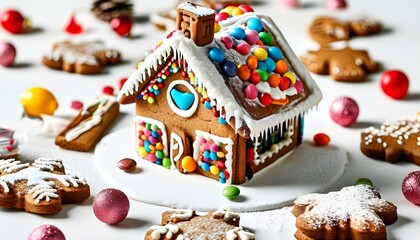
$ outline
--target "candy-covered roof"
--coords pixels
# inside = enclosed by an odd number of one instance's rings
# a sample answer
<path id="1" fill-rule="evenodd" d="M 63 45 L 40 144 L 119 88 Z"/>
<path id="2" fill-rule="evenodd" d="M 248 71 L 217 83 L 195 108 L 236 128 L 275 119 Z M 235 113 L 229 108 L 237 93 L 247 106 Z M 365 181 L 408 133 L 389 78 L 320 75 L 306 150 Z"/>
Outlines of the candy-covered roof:
<path id="1" fill-rule="evenodd" d="M 129 78 L 118 95 L 119 101 L 124 104 L 134 102 L 137 95 L 154 74 L 158 71 L 159 67 L 172 57 L 175 57 L 178 61 L 183 60 L 188 63 L 188 69 L 193 71 L 200 86 L 204 87 L 216 108 L 224 113 L 227 121 L 239 134 L 245 137 L 257 138 L 267 130 L 275 127 L 287 120 L 300 115 L 317 105 L 322 98 L 322 94 L 308 72 L 290 48 L 280 31 L 269 17 L 253 13 L 247 13 L 243 15 L 231 18 L 219 23 L 221 28 L 219 32 L 215 33 L 213 42 L 202 47 L 198 47 L 191 39 L 185 37 L 181 31 L 175 31 L 172 36 L 163 42 L 161 46 L 146 58 L 144 62 Z"/>

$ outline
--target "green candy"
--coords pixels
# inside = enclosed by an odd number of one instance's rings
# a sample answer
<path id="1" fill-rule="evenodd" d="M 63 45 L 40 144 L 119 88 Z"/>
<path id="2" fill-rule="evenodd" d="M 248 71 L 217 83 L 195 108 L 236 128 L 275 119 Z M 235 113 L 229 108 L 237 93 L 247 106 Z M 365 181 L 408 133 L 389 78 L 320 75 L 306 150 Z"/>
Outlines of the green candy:
<path id="1" fill-rule="evenodd" d="M 260 32 L 259 35 L 260 39 L 264 44 L 265 45 L 271 45 L 273 40 L 272 37 L 273 36 L 271 36 L 266 32 Z"/>
<path id="2" fill-rule="evenodd" d="M 151 129 L 151 124 L 150 123 L 146 123 L 146 129 L 150 129 L 149 130 Z"/>
<path id="3" fill-rule="evenodd" d="M 268 78 L 269 75 L 268 74 L 266 71 L 261 69 L 259 69 L 255 70 L 259 73 L 261 80 L 261 81 L 266 82 Z"/>
<path id="4" fill-rule="evenodd" d="M 162 151 L 160 150 L 159 150 L 155 152 L 155 156 L 159 159 L 163 159 L 164 157 L 164 155 Z"/>
<path id="5" fill-rule="evenodd" d="M 163 158 L 162 164 L 165 168 L 170 169 L 171 165 L 171 162 L 169 158 L 165 157 L 166 158 Z"/>
<path id="6" fill-rule="evenodd" d="M 157 125 L 153 124 L 151 127 L 151 130 L 155 131 L 159 130 L 159 127 Z"/>
<path id="7" fill-rule="evenodd" d="M 226 186 L 223 190 L 222 192 L 223 196 L 227 198 L 228 199 L 234 199 L 239 196 L 240 192 L 239 188 L 235 186 Z"/>
<path id="8" fill-rule="evenodd" d="M 358 179 L 355 183 L 355 185 L 368 185 L 372 187 L 373 187 L 373 184 L 371 180 L 367 178 L 362 178 Z"/>

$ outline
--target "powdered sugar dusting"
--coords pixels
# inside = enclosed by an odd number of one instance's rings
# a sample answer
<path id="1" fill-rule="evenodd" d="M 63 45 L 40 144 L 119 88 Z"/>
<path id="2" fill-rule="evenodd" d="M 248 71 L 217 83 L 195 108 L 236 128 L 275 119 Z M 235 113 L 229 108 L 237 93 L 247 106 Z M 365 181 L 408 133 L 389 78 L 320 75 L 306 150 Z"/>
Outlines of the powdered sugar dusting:
<path id="1" fill-rule="evenodd" d="M 181 4 L 178 7 L 178 9 L 182 9 L 193 13 L 197 15 L 198 16 L 208 16 L 216 13 L 215 12 L 213 9 L 212 9 L 198 5 L 188 2 Z"/>
<path id="2" fill-rule="evenodd" d="M 371 225 L 376 229 L 378 229 L 385 226 L 385 225 L 381 218 L 375 213 L 375 209 L 389 207 L 390 203 L 380 198 L 378 192 L 370 186 L 364 185 L 358 185 L 354 186 L 346 187 L 337 192 L 332 192 L 325 194 L 309 194 L 296 198 L 295 205 L 306 206 L 306 211 L 302 216 L 312 228 L 320 228 L 326 224 L 333 226 L 338 225 L 340 220 L 346 222 L 351 221 L 358 229 L 369 229 Z"/>

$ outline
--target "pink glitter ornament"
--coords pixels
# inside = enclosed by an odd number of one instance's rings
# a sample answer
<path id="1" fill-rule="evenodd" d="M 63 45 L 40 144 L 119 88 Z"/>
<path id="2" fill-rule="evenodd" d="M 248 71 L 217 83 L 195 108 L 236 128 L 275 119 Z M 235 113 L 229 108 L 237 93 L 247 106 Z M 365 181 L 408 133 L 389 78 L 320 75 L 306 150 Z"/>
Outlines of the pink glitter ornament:
<path id="1" fill-rule="evenodd" d="M 47 224 L 43 225 L 42 225 L 33 230 L 31 234 L 29 235 L 28 240 L 64 240 L 66 239 L 64 235 L 60 229 L 55 226 Z"/>
<path id="2" fill-rule="evenodd" d="M 348 126 L 356 122 L 359 113 L 359 109 L 358 105 L 352 98 L 348 97 L 340 97 L 333 101 L 333 102 L 330 107 L 329 112 L 331 117 L 334 122 L 342 126 Z"/>
<path id="3" fill-rule="evenodd" d="M 413 204 L 420 205 L 420 171 L 415 171 L 410 173 L 404 178 L 404 179 L 402 183 L 402 190 L 403 194 L 407 200 L 413 203 Z"/>
<path id="4" fill-rule="evenodd" d="M 0 42 L 0 65 L 7 67 L 9 67 L 13 65 L 16 54 L 16 50 L 14 46 L 11 43 L 7 42 Z"/>
<path id="5" fill-rule="evenodd" d="M 128 214 L 130 206 L 129 200 L 127 196 L 121 191 L 117 189 L 110 188 L 100 191 L 94 199 L 93 204 L 93 210 L 96 217 L 101 221 L 107 224 L 113 225 L 118 223 L 124 220 Z"/>

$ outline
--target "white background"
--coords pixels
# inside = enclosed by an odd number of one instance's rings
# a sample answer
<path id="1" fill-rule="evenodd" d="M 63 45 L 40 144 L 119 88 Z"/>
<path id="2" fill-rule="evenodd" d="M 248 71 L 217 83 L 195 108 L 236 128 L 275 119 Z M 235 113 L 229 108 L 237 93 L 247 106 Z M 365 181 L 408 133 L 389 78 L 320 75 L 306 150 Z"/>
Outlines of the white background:
<path id="1" fill-rule="evenodd" d="M 383 121 L 392 120 L 401 115 L 413 115 L 420 110 L 420 92 L 418 64 L 420 33 L 418 10 L 420 6 L 420 2 L 415 0 L 398 1 L 382 0 L 358 0 L 348 1 L 349 8 L 339 11 L 326 10 L 324 1 L 301 1 L 303 7 L 295 9 L 288 9 L 281 6 L 278 0 L 272 1 L 261 1 L 254 7 L 257 11 L 270 15 L 277 24 L 296 53 L 300 55 L 317 46 L 306 35 L 307 28 L 313 18 L 320 15 L 337 16 L 346 19 L 368 16 L 381 21 L 385 28 L 382 34 L 366 38 L 353 38 L 349 44 L 354 47 L 368 49 L 371 57 L 381 62 L 383 69 L 402 69 L 411 79 L 409 95 L 406 99 L 397 101 L 391 99 L 382 93 L 379 83 L 381 73 L 371 74 L 367 82 L 353 84 L 336 82 L 328 77 L 313 76 L 325 95 L 317 112 L 311 112 L 306 119 L 306 131 L 305 138 L 311 139 L 314 132 L 325 132 L 331 136 L 332 143 L 345 149 L 349 154 L 350 162 L 346 173 L 330 190 L 337 190 L 344 186 L 351 185 L 360 177 L 369 177 L 384 197 L 398 206 L 399 220 L 388 228 L 388 239 L 418 239 L 420 222 L 420 208 L 407 201 L 401 193 L 401 184 L 404 177 L 410 172 L 420 169 L 420 167 L 408 163 L 390 164 L 370 159 L 364 156 L 359 149 L 361 131 L 371 125 L 377 126 Z M 2 126 L 20 129 L 23 123 L 20 119 L 22 111 L 19 101 L 19 95 L 28 88 L 35 86 L 45 87 L 53 92 L 60 104 L 65 105 L 71 100 L 76 99 L 86 101 L 97 94 L 102 86 L 109 84 L 115 85 L 119 78 L 131 74 L 134 65 L 153 44 L 165 37 L 165 33 L 157 30 L 148 21 L 148 13 L 173 5 L 175 1 L 135 1 L 137 20 L 132 32 L 133 39 L 120 38 L 111 30 L 110 26 L 95 19 L 89 14 L 90 1 L 84 0 L 59 1 L 55 0 L 32 1 L 28 0 L 1 0 L 0 10 L 11 7 L 17 8 L 32 20 L 34 26 L 40 29 L 33 34 L 11 35 L 0 29 L 0 41 L 12 41 L 18 51 L 16 66 L 8 69 L 0 67 L 0 122 Z M 21 211 L 0 209 L 0 225 L 1 239 L 26 239 L 31 231 L 39 225 L 49 223 L 60 227 L 68 239 L 142 239 L 145 231 L 149 226 L 160 222 L 160 214 L 164 208 L 131 201 L 131 208 L 128 218 L 117 226 L 108 226 L 97 220 L 93 214 L 91 204 L 96 193 L 107 187 L 112 187 L 94 170 L 93 153 L 83 153 L 61 150 L 55 147 L 51 138 L 28 138 L 27 143 L 41 155 L 43 151 L 63 157 L 67 171 L 88 178 L 92 192 L 92 198 L 79 205 L 65 206 L 59 214 L 42 216 L 26 213 Z M 51 46 L 53 42 L 65 38 L 82 40 L 91 39 L 99 39 L 105 41 L 108 46 L 117 48 L 123 53 L 124 63 L 118 66 L 107 68 L 104 74 L 93 76 L 84 76 L 65 73 L 48 69 L 41 64 L 41 57 Z M 282 211 L 271 211 L 259 213 L 244 214 L 243 223 L 247 228 L 254 229 L 257 239 L 294 239 L 291 234 L 284 236 L 285 229 L 282 225 L 282 216 L 276 217 Z M 360 104 L 360 114 L 357 123 L 347 129 L 333 123 L 328 114 L 328 107 L 334 99 L 341 96 L 350 96 Z M 65 35 L 62 31 L 71 14 L 76 10 L 78 20 L 86 29 L 84 34 L 76 36 Z M 114 131 L 129 125 L 133 116 L 134 106 L 123 106 L 123 113 L 110 131 Z M 259 226 L 270 226 L 262 230 Z"/>

